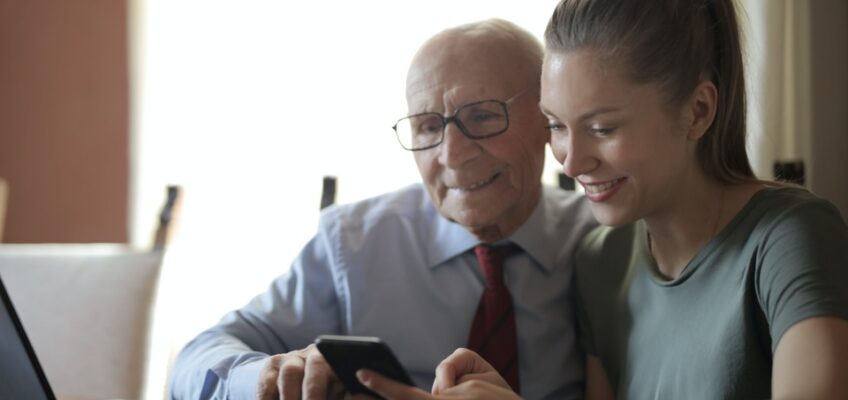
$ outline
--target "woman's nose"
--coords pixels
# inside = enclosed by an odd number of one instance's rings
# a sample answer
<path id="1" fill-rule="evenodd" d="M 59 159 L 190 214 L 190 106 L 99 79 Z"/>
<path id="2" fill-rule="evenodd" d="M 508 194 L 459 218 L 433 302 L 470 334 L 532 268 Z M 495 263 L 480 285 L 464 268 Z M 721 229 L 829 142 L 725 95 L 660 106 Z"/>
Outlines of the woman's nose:
<path id="1" fill-rule="evenodd" d="M 599 162 L 592 152 L 592 147 L 588 139 L 583 137 L 578 133 L 566 133 L 562 134 L 554 133 L 551 139 L 551 143 L 552 149 L 557 160 L 562 164 L 564 173 L 571 177 L 576 177 L 589 172 L 597 168 Z"/>

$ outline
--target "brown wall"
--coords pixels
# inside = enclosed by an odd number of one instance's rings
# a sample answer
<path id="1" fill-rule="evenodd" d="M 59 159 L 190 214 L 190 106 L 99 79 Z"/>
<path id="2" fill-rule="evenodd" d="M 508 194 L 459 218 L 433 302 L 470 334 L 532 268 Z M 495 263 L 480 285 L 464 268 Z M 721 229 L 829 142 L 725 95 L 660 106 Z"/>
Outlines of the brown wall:
<path id="1" fill-rule="evenodd" d="M 128 89 L 126 0 L 0 0 L 0 176 L 9 182 L 9 199 L 4 236 L 4 242 L 127 242 L 128 175 Z"/>

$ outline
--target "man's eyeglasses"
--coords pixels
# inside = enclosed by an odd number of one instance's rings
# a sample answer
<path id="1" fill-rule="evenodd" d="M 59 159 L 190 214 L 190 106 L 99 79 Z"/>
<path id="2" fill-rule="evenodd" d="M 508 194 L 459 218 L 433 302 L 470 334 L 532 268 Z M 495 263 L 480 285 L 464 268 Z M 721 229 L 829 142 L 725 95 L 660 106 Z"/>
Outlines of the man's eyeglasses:
<path id="1" fill-rule="evenodd" d="M 509 128 L 509 116 L 507 106 L 520 96 L 528 91 L 528 87 L 507 100 L 503 101 L 492 99 L 466 104 L 458 108 L 452 116 L 445 116 L 436 112 L 419 113 L 402 118 L 392 127 L 395 132 L 399 142 L 404 149 L 412 151 L 426 150 L 438 146 L 444 139 L 445 127 L 451 122 L 455 123 L 465 137 L 476 140 L 493 137 L 503 133 Z"/>

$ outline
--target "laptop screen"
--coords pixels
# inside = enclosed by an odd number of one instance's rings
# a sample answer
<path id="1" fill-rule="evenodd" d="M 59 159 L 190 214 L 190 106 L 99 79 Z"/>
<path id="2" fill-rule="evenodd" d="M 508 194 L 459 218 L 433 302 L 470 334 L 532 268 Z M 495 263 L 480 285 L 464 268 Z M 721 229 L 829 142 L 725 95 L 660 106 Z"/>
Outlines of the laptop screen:
<path id="1" fill-rule="evenodd" d="M 0 278 L 0 295 L 3 305 L 0 315 L 0 400 L 26 399 L 41 400 L 54 400 L 55 398 L 48 384 L 45 376 L 12 305 L 10 298 Z"/>

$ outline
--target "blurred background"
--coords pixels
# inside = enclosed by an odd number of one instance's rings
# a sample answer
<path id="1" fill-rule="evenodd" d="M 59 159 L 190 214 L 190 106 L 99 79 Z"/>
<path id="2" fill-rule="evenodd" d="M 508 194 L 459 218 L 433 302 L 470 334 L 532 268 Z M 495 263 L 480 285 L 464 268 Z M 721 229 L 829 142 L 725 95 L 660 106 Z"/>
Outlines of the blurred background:
<path id="1" fill-rule="evenodd" d="M 540 37 L 556 1 L 431 0 L 426 2 L 215 0 L 0 0 L 0 177 L 7 183 L 1 191 L 0 243 L 120 243 L 136 248 L 151 248 L 168 185 L 180 185 L 181 193 L 159 289 L 158 342 L 163 350 L 176 347 L 230 309 L 241 306 L 281 274 L 316 229 L 324 176 L 338 177 L 336 202 L 347 203 L 383 193 L 420 180 L 411 155 L 398 146 L 390 126 L 407 111 L 404 96 L 405 72 L 416 49 L 427 37 L 446 27 L 491 17 L 510 19 Z M 739 0 L 746 45 L 751 160 L 760 178 L 773 179 L 776 162 L 804 168 L 791 174 L 848 215 L 848 6 L 845 0 Z M 554 185 L 558 167 L 550 155 L 543 180 Z M 152 376 L 158 376 L 172 350 L 162 351 Z"/>

